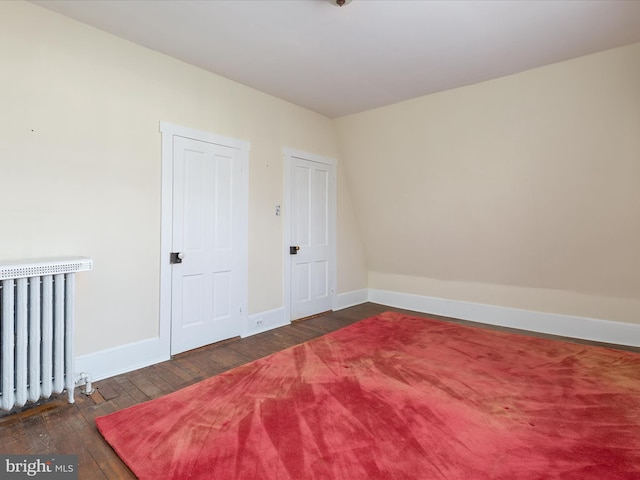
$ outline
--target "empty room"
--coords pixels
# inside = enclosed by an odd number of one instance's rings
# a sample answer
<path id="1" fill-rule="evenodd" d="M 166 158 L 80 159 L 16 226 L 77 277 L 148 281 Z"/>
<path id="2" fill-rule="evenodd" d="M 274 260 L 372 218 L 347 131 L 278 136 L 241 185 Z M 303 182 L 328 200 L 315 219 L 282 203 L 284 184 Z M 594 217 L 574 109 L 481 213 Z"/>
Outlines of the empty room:
<path id="1" fill-rule="evenodd" d="M 0 478 L 135 479 L 640 479 L 640 2 L 629 0 L 82 0 L 4 0 L 0 10 Z"/>

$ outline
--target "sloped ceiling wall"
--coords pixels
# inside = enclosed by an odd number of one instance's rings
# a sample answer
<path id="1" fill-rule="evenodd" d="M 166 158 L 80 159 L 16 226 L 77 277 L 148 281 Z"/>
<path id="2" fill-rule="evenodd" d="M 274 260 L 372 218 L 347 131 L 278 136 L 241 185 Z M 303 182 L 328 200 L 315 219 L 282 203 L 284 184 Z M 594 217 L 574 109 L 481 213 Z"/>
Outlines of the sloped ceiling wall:
<path id="1" fill-rule="evenodd" d="M 430 296 L 640 323 L 640 113 L 640 43 L 486 82 L 432 95 L 336 120 L 336 129 L 366 252 L 370 287 Z"/>

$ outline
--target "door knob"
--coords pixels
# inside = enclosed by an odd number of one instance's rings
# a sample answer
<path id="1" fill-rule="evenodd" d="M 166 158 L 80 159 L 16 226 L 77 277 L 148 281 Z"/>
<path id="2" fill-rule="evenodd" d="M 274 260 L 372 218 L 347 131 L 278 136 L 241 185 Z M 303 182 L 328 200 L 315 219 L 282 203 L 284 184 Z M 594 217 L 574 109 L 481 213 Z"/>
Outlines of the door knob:
<path id="1" fill-rule="evenodd" d="M 293 255 L 297 254 L 297 253 L 300 249 L 300 247 L 298 246 L 290 246 L 290 254 Z"/>
<path id="2" fill-rule="evenodd" d="M 170 264 L 178 264 L 182 263 L 182 259 L 184 258 L 184 253 L 182 252 L 171 252 L 170 255 Z"/>

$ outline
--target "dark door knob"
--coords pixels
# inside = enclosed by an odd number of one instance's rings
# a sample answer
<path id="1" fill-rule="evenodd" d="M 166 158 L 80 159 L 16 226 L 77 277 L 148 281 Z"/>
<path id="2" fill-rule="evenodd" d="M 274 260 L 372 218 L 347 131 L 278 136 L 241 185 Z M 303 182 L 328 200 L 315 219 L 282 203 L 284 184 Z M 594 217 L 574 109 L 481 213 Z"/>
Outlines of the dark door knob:
<path id="1" fill-rule="evenodd" d="M 180 252 L 171 252 L 170 255 L 170 264 L 177 264 L 182 263 L 182 259 L 184 258 L 184 253 Z"/>
<path id="2" fill-rule="evenodd" d="M 300 249 L 300 247 L 298 246 L 290 246 L 290 254 L 293 255 L 297 254 L 297 253 Z"/>

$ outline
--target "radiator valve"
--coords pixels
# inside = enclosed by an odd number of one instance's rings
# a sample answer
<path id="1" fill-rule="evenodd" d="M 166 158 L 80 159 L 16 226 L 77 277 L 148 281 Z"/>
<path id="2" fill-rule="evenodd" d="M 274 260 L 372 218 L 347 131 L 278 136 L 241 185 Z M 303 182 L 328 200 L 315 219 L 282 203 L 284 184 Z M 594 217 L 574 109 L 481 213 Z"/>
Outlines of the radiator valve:
<path id="1" fill-rule="evenodd" d="M 76 382 L 76 385 L 80 387 L 81 393 L 88 396 L 95 392 L 92 386 L 92 382 L 91 377 L 88 373 L 83 372 L 78 375 Z"/>

